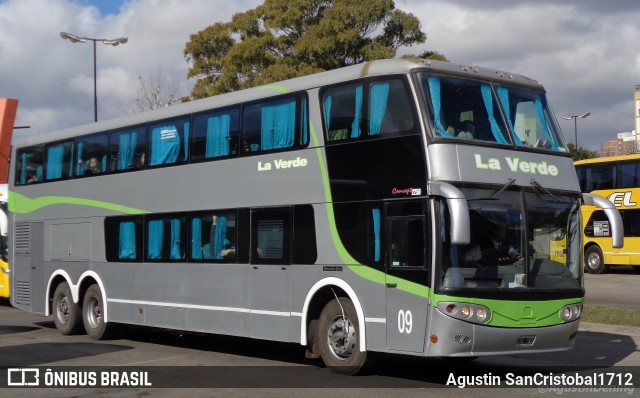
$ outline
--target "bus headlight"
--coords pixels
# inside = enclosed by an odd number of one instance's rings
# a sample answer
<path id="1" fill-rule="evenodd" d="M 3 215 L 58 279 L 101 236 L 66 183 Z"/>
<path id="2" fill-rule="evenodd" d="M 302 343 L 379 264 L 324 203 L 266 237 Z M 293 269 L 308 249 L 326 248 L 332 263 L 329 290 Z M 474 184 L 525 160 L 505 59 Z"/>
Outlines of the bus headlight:
<path id="1" fill-rule="evenodd" d="M 560 313 L 561 318 L 566 322 L 574 321 L 580 318 L 581 316 L 583 306 L 582 303 L 575 303 L 577 304 L 572 304 L 564 306 L 561 310 Z"/>
<path id="2" fill-rule="evenodd" d="M 491 317 L 491 311 L 486 307 L 481 305 L 462 303 L 440 302 L 437 308 L 442 313 L 453 318 L 469 322 L 480 324 L 486 323 Z"/>

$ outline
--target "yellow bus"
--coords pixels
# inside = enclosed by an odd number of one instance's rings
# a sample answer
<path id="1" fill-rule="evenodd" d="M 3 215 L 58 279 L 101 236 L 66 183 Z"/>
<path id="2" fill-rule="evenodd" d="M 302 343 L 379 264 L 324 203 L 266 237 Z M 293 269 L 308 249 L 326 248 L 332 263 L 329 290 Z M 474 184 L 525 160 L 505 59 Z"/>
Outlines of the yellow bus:
<path id="1" fill-rule="evenodd" d="M 9 270 L 7 246 L 8 229 L 7 206 L 8 195 L 7 188 L 7 184 L 0 184 L 0 298 L 6 298 L 10 297 L 10 291 Z"/>
<path id="2" fill-rule="evenodd" d="M 636 271 L 640 271 L 640 197 L 640 154 L 589 159 L 575 162 L 575 166 L 579 180 L 582 192 L 589 193 L 594 193 L 607 198 L 618 208 L 623 219 L 624 235 L 624 246 L 619 249 L 614 249 L 611 244 L 609 222 L 602 210 L 592 206 L 582 206 L 584 257 L 585 268 L 589 273 L 596 274 L 607 272 L 610 266 L 625 265 L 632 266 Z"/>

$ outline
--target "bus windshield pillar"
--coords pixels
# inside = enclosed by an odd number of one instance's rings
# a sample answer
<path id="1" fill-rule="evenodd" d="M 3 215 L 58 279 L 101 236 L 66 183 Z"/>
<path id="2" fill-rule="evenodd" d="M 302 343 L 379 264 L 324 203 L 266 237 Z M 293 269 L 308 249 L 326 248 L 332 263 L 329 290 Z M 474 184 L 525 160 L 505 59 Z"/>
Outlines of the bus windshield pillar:
<path id="1" fill-rule="evenodd" d="M 444 197 L 447 201 L 450 215 L 451 235 L 451 244 L 465 245 L 470 243 L 470 223 L 469 212 L 466 198 L 460 190 L 452 185 L 441 181 L 436 181 L 429 184 L 430 194 Z"/>
<path id="2" fill-rule="evenodd" d="M 612 246 L 615 248 L 622 248 L 624 243 L 623 225 L 621 216 L 614 204 L 606 198 L 595 194 L 582 193 L 584 205 L 591 205 L 599 207 L 603 209 L 605 214 L 607 217 L 611 226 Z"/>

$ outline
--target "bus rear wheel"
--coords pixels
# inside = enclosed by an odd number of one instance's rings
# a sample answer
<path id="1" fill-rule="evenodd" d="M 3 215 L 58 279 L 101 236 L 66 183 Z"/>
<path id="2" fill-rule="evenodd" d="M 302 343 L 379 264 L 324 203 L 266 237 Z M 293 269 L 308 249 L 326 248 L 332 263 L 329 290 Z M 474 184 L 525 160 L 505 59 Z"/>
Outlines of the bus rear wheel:
<path id="1" fill-rule="evenodd" d="M 64 335 L 76 334 L 80 332 L 82 323 L 81 313 L 81 309 L 79 305 L 73 302 L 70 288 L 67 282 L 61 282 L 56 288 L 52 299 L 54 321 L 56 328 Z"/>
<path id="2" fill-rule="evenodd" d="M 609 267 L 604 263 L 604 259 L 602 251 L 599 247 L 594 245 L 588 248 L 585 253 L 585 267 L 589 273 L 593 274 L 597 274 L 606 273 Z"/>
<path id="3" fill-rule="evenodd" d="M 357 314 L 352 301 L 346 298 L 331 300 L 324 308 L 320 315 L 318 323 L 318 333 L 320 352 L 321 357 L 326 366 L 336 373 L 354 375 L 362 371 L 367 360 L 367 353 L 359 350 L 359 327 Z"/>
<path id="4" fill-rule="evenodd" d="M 83 314 L 82 318 L 85 330 L 90 337 L 95 340 L 103 340 L 111 338 L 114 331 L 115 325 L 111 324 L 105 322 L 104 315 L 105 302 L 100 289 L 98 285 L 94 284 L 88 288 L 84 296 L 83 305 L 82 310 Z"/>

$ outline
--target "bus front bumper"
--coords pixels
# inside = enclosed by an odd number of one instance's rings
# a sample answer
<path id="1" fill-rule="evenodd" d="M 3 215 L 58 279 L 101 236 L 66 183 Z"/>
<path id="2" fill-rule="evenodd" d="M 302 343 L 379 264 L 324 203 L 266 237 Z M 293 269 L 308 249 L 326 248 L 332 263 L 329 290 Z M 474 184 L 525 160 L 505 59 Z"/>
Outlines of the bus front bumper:
<path id="1" fill-rule="evenodd" d="M 427 338 L 427 356 L 472 356 L 503 355 L 525 353 L 539 353 L 568 350 L 572 348 L 578 331 L 579 321 L 571 322 L 552 326 L 533 328 L 510 328 L 494 327 L 466 322 L 452 318 L 443 314 L 434 308 L 432 315 L 431 329 Z M 433 343 L 435 335 L 437 342 Z"/>

